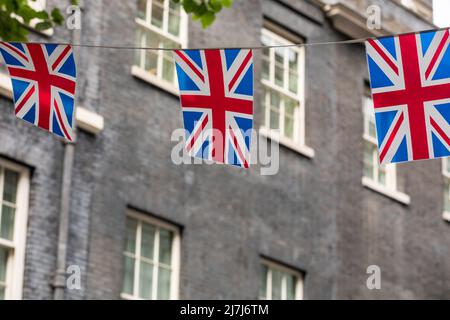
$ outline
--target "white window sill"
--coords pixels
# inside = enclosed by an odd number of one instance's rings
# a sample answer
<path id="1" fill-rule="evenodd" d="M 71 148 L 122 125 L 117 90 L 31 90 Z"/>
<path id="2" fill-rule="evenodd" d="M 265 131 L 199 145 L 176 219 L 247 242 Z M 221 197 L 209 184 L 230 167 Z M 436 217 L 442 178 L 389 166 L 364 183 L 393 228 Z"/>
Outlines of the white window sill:
<path id="1" fill-rule="evenodd" d="M 362 180 L 362 185 L 367 188 L 379 193 L 390 198 L 399 202 L 405 205 L 409 205 L 410 203 L 410 196 L 406 194 L 399 191 L 390 189 L 380 184 L 375 182 L 367 177 L 363 177 Z"/>
<path id="2" fill-rule="evenodd" d="M 277 142 L 282 145 L 308 158 L 314 158 L 315 154 L 315 151 L 311 148 L 305 145 L 300 145 L 293 142 L 285 138 L 270 132 L 270 131 L 263 127 L 259 131 L 261 135 L 266 137 Z"/>
<path id="3" fill-rule="evenodd" d="M 92 134 L 96 135 L 100 133 L 104 128 L 104 120 L 103 116 L 88 110 L 80 106 L 77 106 L 76 111 L 76 124 L 78 128 Z M 0 95 L 13 100 L 12 85 L 10 78 L 7 74 L 0 72 Z"/>
<path id="4" fill-rule="evenodd" d="M 444 211 L 443 214 L 443 219 L 448 222 L 450 222 L 450 212 Z"/>
<path id="5" fill-rule="evenodd" d="M 141 68 L 135 65 L 133 65 L 131 70 L 131 74 L 135 77 L 140 79 L 164 90 L 178 97 L 179 95 L 179 91 L 174 85 L 154 76 L 148 72 Z"/>

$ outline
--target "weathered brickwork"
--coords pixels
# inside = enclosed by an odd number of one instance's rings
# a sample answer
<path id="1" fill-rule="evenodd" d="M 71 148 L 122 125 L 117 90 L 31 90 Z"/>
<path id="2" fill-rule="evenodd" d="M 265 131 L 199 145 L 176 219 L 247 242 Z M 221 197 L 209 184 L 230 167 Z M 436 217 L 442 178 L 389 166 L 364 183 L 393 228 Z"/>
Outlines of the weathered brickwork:
<path id="1" fill-rule="evenodd" d="M 74 161 L 67 264 L 79 265 L 82 272 L 82 290 L 66 291 L 67 299 L 119 299 L 122 285 L 122 261 L 126 209 L 133 207 L 182 225 L 181 248 L 180 298 L 197 299 L 257 299 L 260 276 L 260 257 L 266 256 L 293 266 L 305 272 L 304 292 L 307 299 L 390 298 L 448 298 L 450 294 L 450 225 L 442 220 L 442 200 L 443 180 L 440 160 L 400 165 L 397 172 L 400 188 L 411 197 L 411 205 L 405 205 L 364 187 L 361 182 L 363 167 L 363 118 L 361 101 L 368 76 L 363 45 L 308 46 L 306 53 L 306 144 L 315 150 L 315 157 L 311 159 L 281 145 L 280 152 L 280 172 L 274 177 L 261 176 L 257 167 L 245 171 L 226 166 L 175 166 L 170 159 L 172 130 L 182 126 L 178 97 L 130 75 L 135 53 L 130 50 L 80 48 L 77 52 L 79 105 L 103 115 L 105 122 L 105 129 L 96 136 L 79 131 Z M 24 288 L 24 299 L 51 299 L 56 256 L 64 146 L 50 135 L 14 119 L 11 100 L 1 98 L 0 106 L 0 155 L 24 163 L 33 168 L 26 254 Z M 335 30 L 316 1 L 296 0 L 236 0 L 233 8 L 222 12 L 212 27 L 204 30 L 196 22 L 189 22 L 189 47 L 238 46 L 259 45 L 264 18 L 296 34 L 308 42 L 346 40 L 346 36 Z M 84 1 L 81 42 L 131 46 L 135 44 L 136 1 Z M 343 1 L 358 10 L 371 3 L 380 3 L 400 30 L 430 29 L 431 25 L 405 9 L 388 1 L 349 1 Z M 373 263 L 382 268 L 382 290 L 368 290 L 366 268 Z M 256 80 L 255 93 L 256 127 L 261 125 L 260 83 Z M 71 40 L 70 30 L 57 29 L 49 41 Z M 255 51 L 255 76 L 260 80 L 261 52 Z M 65 8 L 67 0 L 47 1 Z"/>

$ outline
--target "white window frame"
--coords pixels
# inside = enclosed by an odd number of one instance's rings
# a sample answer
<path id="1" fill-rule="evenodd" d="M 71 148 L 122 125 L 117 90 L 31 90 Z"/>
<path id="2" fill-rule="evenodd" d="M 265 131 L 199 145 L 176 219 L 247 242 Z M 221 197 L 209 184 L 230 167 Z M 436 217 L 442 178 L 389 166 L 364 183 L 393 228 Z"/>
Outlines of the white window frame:
<path id="1" fill-rule="evenodd" d="M 372 177 L 366 177 L 363 170 L 362 184 L 363 186 L 396 200 L 404 204 L 410 204 L 410 197 L 397 189 L 397 172 L 395 164 L 385 164 L 385 174 L 386 184 L 383 184 L 378 181 L 379 177 L 379 170 L 380 166 L 378 153 L 373 153 L 373 158 L 372 162 L 374 171 Z M 372 106 L 371 97 L 366 95 L 362 100 L 362 108 L 364 125 L 363 136 L 364 144 L 368 143 L 372 144 L 378 151 L 378 143 L 377 139 L 369 135 L 369 126 L 370 120 L 375 118 L 373 107 Z"/>
<path id="2" fill-rule="evenodd" d="M 138 227 L 136 233 L 137 240 L 142 238 L 140 234 L 141 230 L 142 222 L 152 225 L 156 227 L 156 232 L 159 233 L 159 228 L 173 232 L 172 246 L 171 269 L 172 267 L 171 277 L 170 300 L 175 300 L 179 299 L 179 286 L 180 268 L 181 236 L 179 227 L 173 225 L 150 216 L 128 208 L 127 212 L 127 216 L 138 221 Z M 139 263 L 135 263 L 134 275 L 133 294 L 121 293 L 121 298 L 127 300 L 145 300 L 139 297 L 139 267 L 140 269 Z M 158 283 L 158 266 L 157 263 L 154 267 L 153 280 L 152 297 L 155 297 Z M 140 243 L 136 242 L 137 253 L 135 259 L 139 259 L 140 251 Z M 155 238 L 159 241 L 159 235 Z M 122 255 L 126 255 L 125 250 Z M 159 248 L 158 244 L 155 246 Z"/>
<path id="3" fill-rule="evenodd" d="M 442 158 L 442 175 L 444 176 L 445 182 L 446 183 L 450 184 L 450 172 L 447 170 L 449 169 L 447 165 L 448 165 L 447 160 L 449 160 L 450 162 L 450 158 Z M 450 212 L 446 211 L 445 207 L 445 203 L 444 202 L 443 219 L 445 220 L 449 222 L 450 222 Z M 450 197 L 450 194 L 448 194 L 447 197 Z M 445 193 L 445 189 L 444 187 L 444 191 Z"/>
<path id="4" fill-rule="evenodd" d="M 287 274 L 292 275 L 297 279 L 295 286 L 295 300 L 304 300 L 304 276 L 302 273 L 270 260 L 263 258 L 261 261 L 261 266 L 267 267 L 266 284 L 266 297 L 259 297 L 260 300 L 272 300 L 272 269 L 275 269 Z M 286 279 L 284 276 L 282 280 L 281 300 L 287 300 L 286 291 Z"/>
<path id="5" fill-rule="evenodd" d="M 14 236 L 12 241 L 0 238 L 0 246 L 5 248 L 10 251 L 7 264 L 6 273 L 6 283 L 5 300 L 21 300 L 23 292 L 23 284 L 27 228 L 27 224 L 29 203 L 30 171 L 26 168 L 6 160 L 0 158 L 0 167 L 2 178 L 0 181 L 0 196 L 3 197 L 3 171 L 6 169 L 17 172 L 19 176 L 16 198 L 16 206 L 14 226 Z"/>
<path id="6" fill-rule="evenodd" d="M 279 130 L 272 130 L 266 123 L 262 123 L 260 129 L 261 134 L 274 140 L 310 158 L 314 158 L 314 150 L 306 145 L 305 138 L 305 78 L 306 74 L 305 69 L 305 47 L 292 47 L 289 49 L 295 51 L 298 55 L 298 84 L 297 95 L 284 87 L 277 86 L 274 82 L 275 74 L 275 50 L 270 48 L 270 63 L 269 78 L 272 80 L 261 79 L 262 85 L 276 92 L 293 100 L 298 101 L 299 105 L 294 112 L 294 130 L 292 139 L 284 136 L 284 103 L 281 103 L 279 116 L 280 118 L 280 126 Z M 266 21 L 260 35 L 267 37 L 285 45 L 291 45 L 295 42 L 289 41 L 293 36 L 280 28 Z M 289 50 L 285 50 L 284 63 L 284 81 L 285 87 L 289 82 L 289 60 L 288 58 Z M 270 121 L 270 107 L 264 107 L 265 117 L 266 122 Z M 270 106 L 270 94 L 266 94 L 264 103 L 261 103 L 265 106 Z M 295 43 L 301 43 L 301 39 L 296 37 Z"/>
<path id="7" fill-rule="evenodd" d="M 158 34 L 176 43 L 180 44 L 181 48 L 186 48 L 188 43 L 188 15 L 181 6 L 180 13 L 180 35 L 177 37 L 167 32 L 168 28 L 169 2 L 171 0 L 165 0 L 164 4 L 163 23 L 162 29 L 151 24 L 151 9 L 152 5 L 147 3 L 146 21 L 136 16 L 135 20 L 137 28 L 143 28 Z M 173 84 L 157 76 L 150 73 L 141 67 L 143 64 L 144 54 L 142 54 L 140 58 L 140 65 L 136 65 L 134 59 L 131 71 L 132 75 L 163 89 L 164 90 L 174 95 L 179 95 L 178 87 L 176 84 L 176 75 Z M 157 68 L 162 68 L 163 51 L 158 51 L 158 63 Z"/>

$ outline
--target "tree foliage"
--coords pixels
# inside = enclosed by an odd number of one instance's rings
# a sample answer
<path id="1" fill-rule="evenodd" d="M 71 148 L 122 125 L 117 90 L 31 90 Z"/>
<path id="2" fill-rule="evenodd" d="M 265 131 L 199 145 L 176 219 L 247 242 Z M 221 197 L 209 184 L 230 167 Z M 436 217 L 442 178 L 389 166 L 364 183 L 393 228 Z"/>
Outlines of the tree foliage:
<path id="1" fill-rule="evenodd" d="M 33 6 L 33 2 L 36 3 L 36 0 L 0 0 L 0 38 L 6 41 L 27 41 L 27 36 L 31 27 L 38 31 L 45 31 L 63 23 L 64 22 L 64 18 L 58 8 L 54 8 L 48 11 L 44 10 L 35 10 L 36 6 Z M 77 0 L 72 0 L 72 4 L 76 4 Z"/>
<path id="2" fill-rule="evenodd" d="M 41 32 L 62 24 L 65 19 L 58 8 L 54 8 L 50 10 L 36 10 L 30 1 L 36 3 L 38 0 L 0 0 L 0 38 L 5 41 L 15 41 L 22 42 L 27 41 L 27 37 L 31 28 Z M 193 20 L 197 20 L 201 22 L 202 26 L 205 28 L 211 25 L 214 21 L 217 14 L 224 8 L 232 6 L 233 0 L 172 0 L 181 4 L 186 12 L 192 15 Z M 77 0 L 71 0 L 72 4 L 77 4 Z"/>
<path id="3" fill-rule="evenodd" d="M 210 26 L 215 20 L 216 14 L 220 12 L 224 7 L 227 8 L 231 6 L 234 0 L 173 0 L 176 2 L 181 4 L 186 12 L 192 15 L 193 20 L 199 20 L 204 28 Z"/>

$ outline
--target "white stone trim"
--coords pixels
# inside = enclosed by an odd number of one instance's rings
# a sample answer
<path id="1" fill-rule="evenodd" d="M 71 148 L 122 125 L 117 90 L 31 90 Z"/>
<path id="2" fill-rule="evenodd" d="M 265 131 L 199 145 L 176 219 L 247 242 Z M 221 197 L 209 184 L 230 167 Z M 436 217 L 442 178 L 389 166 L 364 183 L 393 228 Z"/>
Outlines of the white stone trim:
<path id="1" fill-rule="evenodd" d="M 163 80 L 160 78 L 151 74 L 140 67 L 135 65 L 133 65 L 131 69 L 131 73 L 133 76 L 158 87 L 176 96 L 180 95 L 179 94 L 179 90 L 173 84 Z"/>
<path id="2" fill-rule="evenodd" d="M 444 211 L 443 214 L 443 219 L 448 222 L 450 222 L 450 212 Z"/>
<path id="3" fill-rule="evenodd" d="M 101 132 L 104 128 L 104 117 L 94 112 L 90 111 L 83 107 L 79 106 L 76 109 L 76 121 L 77 127 L 88 132 L 96 135 Z"/>
<path id="4" fill-rule="evenodd" d="M 306 157 L 311 159 L 315 157 L 315 150 L 310 147 L 306 145 L 297 144 L 292 141 L 289 139 L 287 139 L 273 131 L 270 130 L 264 127 L 261 127 L 259 131 L 260 135 L 275 141 L 284 146 Z"/>
<path id="5" fill-rule="evenodd" d="M 388 188 L 385 186 L 379 183 L 374 182 L 374 181 L 367 177 L 363 177 L 362 180 L 362 185 L 367 188 L 377 192 L 388 197 L 401 203 L 407 205 L 409 205 L 411 201 L 410 196 L 402 192 Z"/>

